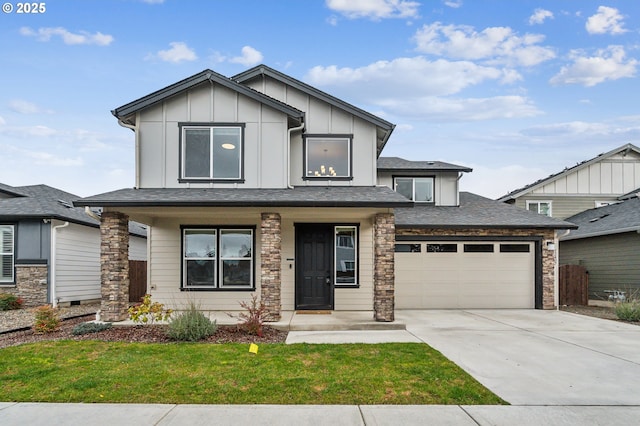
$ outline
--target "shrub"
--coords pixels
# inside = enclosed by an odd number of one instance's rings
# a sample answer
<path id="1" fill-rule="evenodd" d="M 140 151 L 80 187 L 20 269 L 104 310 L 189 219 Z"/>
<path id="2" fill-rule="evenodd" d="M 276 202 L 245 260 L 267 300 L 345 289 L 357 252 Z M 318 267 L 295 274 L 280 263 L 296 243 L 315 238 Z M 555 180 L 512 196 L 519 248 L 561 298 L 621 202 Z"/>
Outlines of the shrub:
<path id="1" fill-rule="evenodd" d="M 238 327 L 250 335 L 256 335 L 262 337 L 264 323 L 270 319 L 270 315 L 268 312 L 266 307 L 262 301 L 258 301 L 256 296 L 252 294 L 252 299 L 250 303 L 244 301 L 240 302 L 240 306 L 247 312 L 242 312 L 237 316 L 242 320 Z"/>
<path id="2" fill-rule="evenodd" d="M 215 321 L 212 322 L 209 318 L 200 311 L 198 306 L 193 302 L 190 302 L 186 310 L 179 312 L 175 318 L 170 321 L 166 335 L 173 340 L 182 341 L 188 341 L 192 342 L 204 339 L 214 334 L 217 329 L 217 325 Z"/>
<path id="3" fill-rule="evenodd" d="M 136 323 L 153 323 L 156 321 L 168 321 L 173 311 L 170 309 L 164 309 L 164 304 L 157 302 L 151 302 L 151 295 L 147 294 L 142 298 L 142 302 L 128 309 L 128 312 L 132 321 Z"/>
<path id="4" fill-rule="evenodd" d="M 60 327 L 61 321 L 59 314 L 59 310 L 55 308 L 50 305 L 45 305 L 35 308 L 35 321 L 33 329 L 36 334 L 41 334 L 50 333 L 56 331 Z"/>
<path id="5" fill-rule="evenodd" d="M 112 327 L 112 323 L 83 322 L 77 325 L 73 328 L 72 333 L 74 335 L 82 335 L 86 334 L 95 333 L 109 329 Z"/>
<path id="6" fill-rule="evenodd" d="M 636 322 L 640 321 L 640 301 L 634 300 L 632 301 L 616 303 L 614 310 L 617 317 L 622 320 Z"/>
<path id="7" fill-rule="evenodd" d="M 23 301 L 22 299 L 12 294 L 4 293 L 0 293 L 0 311 L 13 310 L 19 309 L 22 307 Z"/>

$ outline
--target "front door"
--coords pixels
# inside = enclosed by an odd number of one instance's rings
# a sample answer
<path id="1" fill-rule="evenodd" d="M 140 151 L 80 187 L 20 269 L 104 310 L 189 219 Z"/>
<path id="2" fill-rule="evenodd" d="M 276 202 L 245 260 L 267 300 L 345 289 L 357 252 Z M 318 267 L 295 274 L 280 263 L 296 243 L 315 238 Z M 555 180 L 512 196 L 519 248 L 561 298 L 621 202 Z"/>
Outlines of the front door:
<path id="1" fill-rule="evenodd" d="M 334 294 L 333 271 L 333 226 L 321 224 L 304 224 L 296 226 L 296 310 L 333 309 Z"/>

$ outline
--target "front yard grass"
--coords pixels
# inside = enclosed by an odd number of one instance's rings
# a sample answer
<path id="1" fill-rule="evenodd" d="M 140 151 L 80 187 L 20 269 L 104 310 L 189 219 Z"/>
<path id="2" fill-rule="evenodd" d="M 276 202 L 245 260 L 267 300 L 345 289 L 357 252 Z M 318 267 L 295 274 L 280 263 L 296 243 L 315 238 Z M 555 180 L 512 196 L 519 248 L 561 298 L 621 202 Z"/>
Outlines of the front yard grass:
<path id="1" fill-rule="evenodd" d="M 0 401 L 148 403 L 215 404 L 506 404 L 501 399 L 482 386 L 464 371 L 427 345 L 410 343 L 317 345 L 303 344 L 262 344 L 256 356 L 249 352 L 247 344 L 160 344 L 120 343 L 96 341 L 50 341 L 0 349 Z"/>

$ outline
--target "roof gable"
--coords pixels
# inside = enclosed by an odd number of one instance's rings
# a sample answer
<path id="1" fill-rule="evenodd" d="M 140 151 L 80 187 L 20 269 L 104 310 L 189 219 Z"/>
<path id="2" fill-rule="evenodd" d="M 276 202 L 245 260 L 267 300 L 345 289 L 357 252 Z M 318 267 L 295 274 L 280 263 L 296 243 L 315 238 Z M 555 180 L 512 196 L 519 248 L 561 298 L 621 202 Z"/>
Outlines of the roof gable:
<path id="1" fill-rule="evenodd" d="M 281 82 L 329 104 L 374 125 L 378 128 L 378 145 L 377 150 L 379 155 L 394 129 L 395 125 L 383 119 L 346 102 L 318 89 L 292 77 L 271 68 L 265 65 L 259 65 L 230 78 L 241 84 L 246 83 L 255 79 L 267 76 Z"/>
<path id="2" fill-rule="evenodd" d="M 614 149 L 606 153 L 601 154 L 589 160 L 584 161 L 570 168 L 566 168 L 561 172 L 554 174 L 526 186 L 513 191 L 499 198 L 498 201 L 503 201 L 503 202 L 515 199 L 551 183 L 588 167 L 594 164 L 619 155 L 628 156 L 632 151 L 635 155 L 640 156 L 640 148 L 634 145 L 629 143 Z"/>
<path id="3" fill-rule="evenodd" d="M 112 114 L 119 119 L 124 121 L 130 124 L 134 124 L 133 116 L 135 113 L 165 100 L 171 97 L 188 90 L 202 83 L 209 81 L 220 85 L 251 98 L 263 104 L 282 112 L 301 122 L 304 116 L 304 112 L 230 79 L 209 69 L 206 69 L 199 73 L 142 97 L 117 108 L 112 110 Z"/>

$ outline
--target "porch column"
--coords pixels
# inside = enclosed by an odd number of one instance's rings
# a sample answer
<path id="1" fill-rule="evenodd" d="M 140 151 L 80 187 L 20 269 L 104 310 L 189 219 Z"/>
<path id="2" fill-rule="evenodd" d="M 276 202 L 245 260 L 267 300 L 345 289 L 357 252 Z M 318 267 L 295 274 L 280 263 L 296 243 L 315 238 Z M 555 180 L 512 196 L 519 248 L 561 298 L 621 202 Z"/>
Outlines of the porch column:
<path id="1" fill-rule="evenodd" d="M 278 321 L 281 317 L 281 219 L 280 213 L 261 213 L 261 300 L 270 315 L 272 321 Z"/>
<path id="2" fill-rule="evenodd" d="M 382 213 L 375 216 L 374 229 L 374 263 L 375 267 L 374 276 L 374 317 L 376 321 L 387 322 L 394 321 L 394 286 L 395 282 L 394 261 L 395 235 L 395 219 L 393 213 Z"/>
<path id="3" fill-rule="evenodd" d="M 128 315 L 127 310 L 129 306 L 129 261 L 128 257 L 129 243 L 128 216 L 119 212 L 103 212 L 100 225 L 101 237 L 101 310 L 102 320 L 110 322 L 125 320 Z"/>

